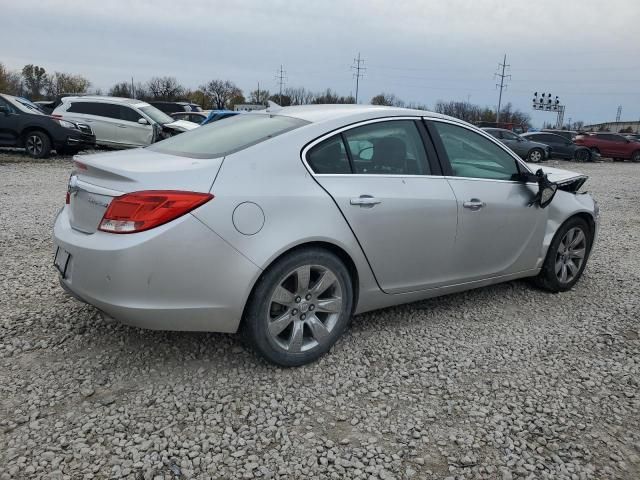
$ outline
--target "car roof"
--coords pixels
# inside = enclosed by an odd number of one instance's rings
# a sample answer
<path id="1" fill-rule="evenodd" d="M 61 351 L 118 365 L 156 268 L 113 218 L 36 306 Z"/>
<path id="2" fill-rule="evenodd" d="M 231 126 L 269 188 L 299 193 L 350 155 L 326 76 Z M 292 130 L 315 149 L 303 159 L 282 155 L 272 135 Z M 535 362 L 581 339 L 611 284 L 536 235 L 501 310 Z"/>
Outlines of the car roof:
<path id="1" fill-rule="evenodd" d="M 466 122 L 444 115 L 429 111 L 396 107 L 392 107 L 371 105 L 347 104 L 318 104 L 316 105 L 307 105 L 283 107 L 269 107 L 265 110 L 259 110 L 251 113 L 268 113 L 293 117 L 313 123 L 334 120 L 342 119 L 346 121 L 353 117 L 354 119 L 388 117 L 397 116 L 419 116 L 443 119 L 454 121 L 457 123 L 466 124 Z"/>
<path id="2" fill-rule="evenodd" d="M 118 103 L 131 105 L 144 104 L 149 104 L 146 102 L 141 100 L 121 97 L 99 96 L 70 96 L 68 97 L 63 97 L 61 101 L 88 101 L 110 103 Z"/>

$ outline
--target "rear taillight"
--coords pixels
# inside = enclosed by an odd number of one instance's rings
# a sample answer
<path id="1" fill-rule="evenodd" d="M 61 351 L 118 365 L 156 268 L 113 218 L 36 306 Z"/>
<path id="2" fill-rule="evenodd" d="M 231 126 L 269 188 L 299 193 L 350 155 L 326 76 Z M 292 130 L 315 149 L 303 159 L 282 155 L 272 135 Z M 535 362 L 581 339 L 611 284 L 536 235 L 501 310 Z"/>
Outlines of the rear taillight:
<path id="1" fill-rule="evenodd" d="M 99 230 L 112 233 L 134 233 L 148 230 L 171 221 L 197 208 L 213 198 L 212 194 L 180 191 L 142 191 L 125 194 L 112 200 L 103 217 L 99 226 Z"/>

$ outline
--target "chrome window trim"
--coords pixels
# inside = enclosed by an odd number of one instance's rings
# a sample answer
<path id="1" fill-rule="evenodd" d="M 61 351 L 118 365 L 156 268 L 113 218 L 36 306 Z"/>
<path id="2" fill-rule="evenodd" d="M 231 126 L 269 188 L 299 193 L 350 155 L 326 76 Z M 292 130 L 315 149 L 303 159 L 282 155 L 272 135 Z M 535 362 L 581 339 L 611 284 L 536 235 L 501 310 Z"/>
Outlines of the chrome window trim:
<path id="1" fill-rule="evenodd" d="M 419 121 L 424 117 L 418 116 L 394 116 L 392 117 L 382 117 L 360 121 L 355 123 L 343 126 L 324 134 L 308 143 L 303 149 L 301 153 L 301 158 L 304 165 L 311 175 L 315 177 L 324 176 L 322 177 L 333 176 L 347 176 L 352 177 L 357 176 L 378 177 L 376 178 L 393 177 L 407 178 L 416 177 L 433 177 L 442 178 L 442 175 L 401 175 L 395 174 L 391 175 L 379 174 L 362 174 L 358 173 L 340 174 L 319 174 L 315 173 L 308 163 L 307 158 L 308 151 L 323 141 L 336 135 L 338 135 L 348 130 L 366 125 L 388 121 L 403 120 Z M 425 148 L 425 155 L 427 154 Z"/>
<path id="2" fill-rule="evenodd" d="M 451 124 L 468 130 L 472 132 L 477 133 L 491 141 L 515 160 L 518 164 L 520 166 L 530 173 L 534 173 L 524 161 L 497 139 L 480 128 L 473 126 L 469 127 L 470 125 L 463 123 L 452 121 L 448 119 L 444 119 L 433 117 L 423 117 L 424 120 L 428 120 L 432 122 L 438 122 Z M 455 178 L 477 178 L 475 177 L 452 177 Z M 498 180 L 503 182 L 506 180 Z M 485 180 L 491 180 L 490 178 Z"/>

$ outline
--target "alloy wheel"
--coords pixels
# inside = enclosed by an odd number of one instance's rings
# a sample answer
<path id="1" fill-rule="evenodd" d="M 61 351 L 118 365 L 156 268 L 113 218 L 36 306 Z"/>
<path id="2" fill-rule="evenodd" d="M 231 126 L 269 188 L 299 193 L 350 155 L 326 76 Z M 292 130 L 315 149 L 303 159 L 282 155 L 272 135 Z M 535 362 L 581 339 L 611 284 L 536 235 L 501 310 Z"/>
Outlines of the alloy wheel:
<path id="1" fill-rule="evenodd" d="M 267 316 L 267 330 L 271 340 L 288 353 L 304 352 L 330 341 L 331 332 L 335 328 L 342 312 L 343 292 L 337 275 L 327 267 L 319 265 L 303 265 L 285 275 L 271 294 Z"/>
<path id="2" fill-rule="evenodd" d="M 28 137 L 26 144 L 26 149 L 29 154 L 33 156 L 37 156 L 41 154 L 43 150 L 43 141 L 38 135 L 33 135 Z"/>
<path id="3" fill-rule="evenodd" d="M 567 231 L 560 243 L 556 254 L 555 269 L 555 273 L 558 279 L 562 283 L 570 283 L 579 273 L 586 256 L 587 238 L 583 230 L 579 227 L 573 227 Z"/>
<path id="4" fill-rule="evenodd" d="M 538 150 L 533 150 L 529 155 L 529 160 L 535 163 L 537 163 L 541 161 L 542 159 L 542 155 L 540 151 Z"/>

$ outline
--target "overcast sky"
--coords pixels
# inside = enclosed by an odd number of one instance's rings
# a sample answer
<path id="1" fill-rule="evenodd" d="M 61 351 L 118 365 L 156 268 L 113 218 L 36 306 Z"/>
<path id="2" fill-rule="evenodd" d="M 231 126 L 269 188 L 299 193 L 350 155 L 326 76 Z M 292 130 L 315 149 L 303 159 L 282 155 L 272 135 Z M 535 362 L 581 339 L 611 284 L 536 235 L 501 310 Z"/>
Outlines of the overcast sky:
<path id="1" fill-rule="evenodd" d="M 232 80 L 247 93 L 260 83 L 261 88 L 277 91 L 276 70 L 283 64 L 287 86 L 302 86 L 316 91 L 329 87 L 344 95 L 356 92 L 351 67 L 358 51 L 365 60 L 366 73 L 360 84 L 359 100 L 366 103 L 378 92 L 392 93 L 407 102 L 416 102 L 432 106 L 438 100 L 463 100 L 496 108 L 498 96 L 494 74 L 506 52 L 511 77 L 502 99 L 529 113 L 533 91 L 554 93 L 567 105 L 565 119 L 582 120 L 588 123 L 615 120 L 618 105 L 622 105 L 622 120 L 640 119 L 640 1 L 636 0 L 457 0 L 112 0 L 0 0 L 3 20 L 0 30 L 0 62 L 15 70 L 31 62 L 49 70 L 81 74 L 89 78 L 93 87 L 105 90 L 118 81 L 145 81 L 154 76 L 175 76 L 184 86 L 195 87 L 213 78 Z M 534 124 L 540 126 L 544 120 L 556 121 L 553 113 L 531 112 Z"/>

